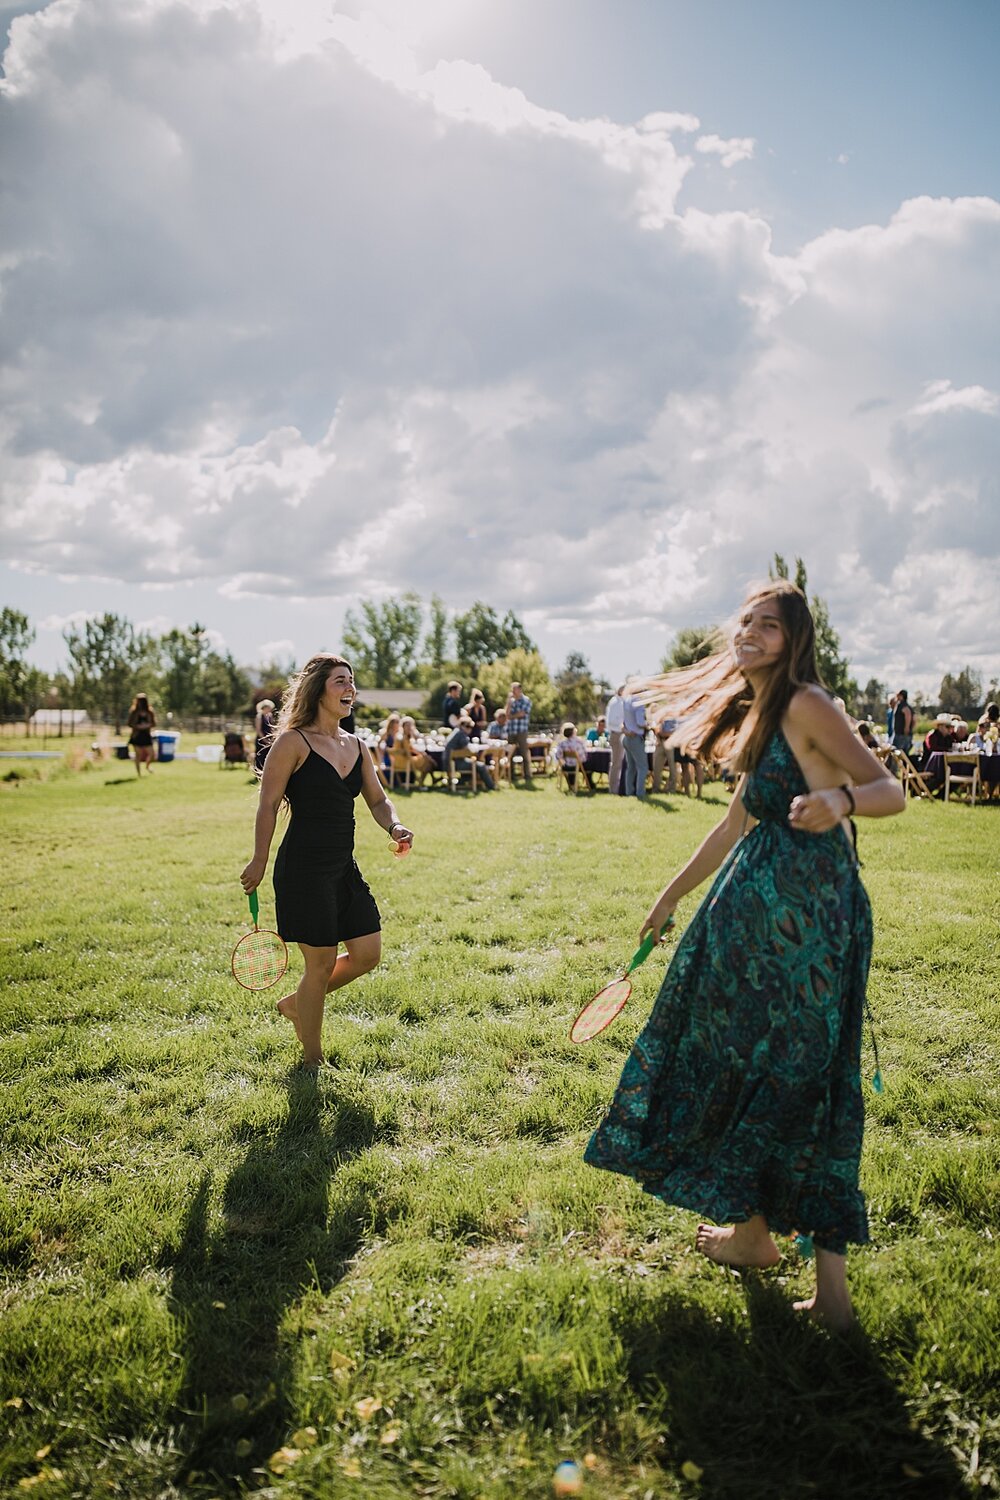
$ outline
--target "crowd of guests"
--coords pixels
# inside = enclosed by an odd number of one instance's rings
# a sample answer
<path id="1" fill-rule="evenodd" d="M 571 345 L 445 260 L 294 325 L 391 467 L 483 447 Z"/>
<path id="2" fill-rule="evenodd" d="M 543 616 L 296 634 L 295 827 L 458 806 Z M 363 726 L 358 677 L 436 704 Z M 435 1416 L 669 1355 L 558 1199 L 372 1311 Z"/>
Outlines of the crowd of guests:
<path id="1" fill-rule="evenodd" d="M 945 711 L 940 711 L 919 744 L 916 739 L 916 716 L 904 689 L 890 697 L 888 703 L 884 744 L 905 756 L 923 777 L 925 785 L 933 792 L 939 792 L 945 780 L 942 762 L 932 760 L 933 756 L 956 752 L 994 755 L 1000 752 L 1000 704 L 988 702 L 973 728 L 968 720 Z M 857 734 L 872 751 L 883 749 L 871 722 L 860 721 L 857 726 Z M 992 793 L 991 786 L 985 793 L 988 798 Z M 891 758 L 887 763 L 894 769 Z"/>

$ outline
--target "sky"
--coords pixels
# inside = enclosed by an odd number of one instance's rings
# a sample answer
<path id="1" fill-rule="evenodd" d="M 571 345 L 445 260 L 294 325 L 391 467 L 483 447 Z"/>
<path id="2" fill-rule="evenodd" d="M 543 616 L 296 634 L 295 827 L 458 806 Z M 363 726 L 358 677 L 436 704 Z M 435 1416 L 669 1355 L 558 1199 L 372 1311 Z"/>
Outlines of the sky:
<path id="1" fill-rule="evenodd" d="M 0 475 L 0 602 L 25 610 L 38 632 L 32 659 L 50 671 L 65 661 L 64 628 L 109 609 L 155 632 L 199 622 L 242 663 L 338 649 L 345 609 L 412 590 L 462 611 L 476 598 L 520 616 L 555 671 L 573 651 L 609 680 L 657 668 L 677 629 L 728 619 L 776 552 L 806 560 L 811 589 L 825 598 L 855 675 L 933 694 L 945 670 L 1000 675 L 996 595 L 1000 526 L 1000 96 L 995 86 L 1000 10 L 991 0 L 844 0 L 834 8 L 791 0 L 122 0 L 56 0 L 24 6 L 0 1 L 0 29 L 7 32 L 0 97 Z"/>

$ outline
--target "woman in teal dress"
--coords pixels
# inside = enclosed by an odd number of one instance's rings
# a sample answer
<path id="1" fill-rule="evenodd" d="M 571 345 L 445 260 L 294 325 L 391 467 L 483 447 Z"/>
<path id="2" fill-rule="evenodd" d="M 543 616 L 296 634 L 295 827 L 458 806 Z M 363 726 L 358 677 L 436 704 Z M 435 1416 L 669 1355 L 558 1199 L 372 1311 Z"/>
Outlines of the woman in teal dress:
<path id="1" fill-rule="evenodd" d="M 703 757 L 724 758 L 744 773 L 727 815 L 658 897 L 640 931 L 660 933 L 680 899 L 716 871 L 716 878 L 679 943 L 647 1025 L 634 1045 L 608 1113 L 588 1145 L 589 1164 L 635 1177 L 648 1192 L 718 1221 L 700 1226 L 695 1246 L 716 1263 L 766 1268 L 781 1258 L 771 1231 L 811 1234 L 816 1247 L 817 1293 L 797 1307 L 836 1328 L 853 1320 L 846 1278 L 846 1245 L 868 1240 L 865 1206 L 858 1182 L 863 1123 L 860 1069 L 861 1033 L 872 935 L 869 903 L 858 874 L 850 816 L 887 816 L 904 810 L 901 788 L 862 743 L 819 681 L 812 619 L 801 590 L 780 579 L 750 592 L 727 650 L 651 684 L 646 697 L 683 722 L 684 743 Z"/>

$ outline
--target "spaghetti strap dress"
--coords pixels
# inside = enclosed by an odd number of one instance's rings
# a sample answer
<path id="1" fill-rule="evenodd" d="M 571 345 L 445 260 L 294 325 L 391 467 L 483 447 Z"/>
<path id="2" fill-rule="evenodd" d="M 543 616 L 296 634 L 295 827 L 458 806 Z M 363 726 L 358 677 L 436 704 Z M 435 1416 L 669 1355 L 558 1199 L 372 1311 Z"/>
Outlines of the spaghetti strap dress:
<path id="1" fill-rule="evenodd" d="M 744 784 L 744 807 L 759 822 L 734 846 L 678 945 L 647 1024 L 632 1049 L 609 1110 L 588 1144 L 584 1159 L 593 1166 L 633 1176 L 647 1192 L 721 1223 L 743 1222 L 760 1213 L 776 1232 L 810 1234 L 817 1246 L 838 1253 L 868 1240 L 867 1217 L 858 1179 L 864 1116 L 860 1076 L 861 1035 L 872 940 L 870 908 L 854 851 L 840 826 L 818 836 L 788 827 L 790 801 L 809 790 L 790 746 L 779 729 Z"/>
<path id="2" fill-rule="evenodd" d="M 276 857 L 273 875 L 278 933 L 285 940 L 324 948 L 381 930 L 378 907 L 354 859 L 354 802 L 362 787 L 361 757 L 366 752 L 358 739 L 358 756 L 346 777 L 341 777 L 334 766 L 311 747 L 303 734 L 310 753 L 289 779 L 286 792 L 291 811 L 290 824 Z"/>

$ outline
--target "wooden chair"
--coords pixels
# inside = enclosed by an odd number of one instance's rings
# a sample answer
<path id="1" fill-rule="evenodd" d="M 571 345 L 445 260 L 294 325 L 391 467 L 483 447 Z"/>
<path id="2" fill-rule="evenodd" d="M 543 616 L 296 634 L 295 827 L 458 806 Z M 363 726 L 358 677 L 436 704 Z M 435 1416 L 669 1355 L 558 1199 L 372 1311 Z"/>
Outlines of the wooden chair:
<path id="1" fill-rule="evenodd" d="M 584 780 L 582 767 L 574 757 L 569 763 L 575 769 L 576 775 L 571 777 L 566 763 L 562 760 L 554 757 L 556 770 L 556 782 L 557 790 L 564 787 L 567 792 L 576 795 L 579 789 L 580 783 Z"/>
<path id="2" fill-rule="evenodd" d="M 905 794 L 932 799 L 933 793 L 922 774 L 913 763 L 906 751 L 897 748 L 894 752 L 898 760 L 899 770 L 899 778 Z"/>
<path id="3" fill-rule="evenodd" d="M 953 789 L 956 795 L 965 790 L 970 796 L 970 805 L 975 806 L 977 794 L 980 790 L 979 753 L 947 752 L 945 756 L 945 786 L 944 801 L 949 801 Z"/>
<path id="4" fill-rule="evenodd" d="M 389 790 L 394 789 L 398 781 L 401 777 L 403 786 L 407 792 L 411 789 L 413 763 L 411 754 L 405 746 L 394 744 L 389 751 L 389 766 L 386 772 Z"/>
<path id="5" fill-rule="evenodd" d="M 469 773 L 471 791 L 476 792 L 478 788 L 478 762 L 476 752 L 470 747 L 452 749 L 449 759 L 445 760 L 447 785 L 450 792 L 455 791 L 460 781 L 462 770 L 455 762 L 465 762 Z"/>

